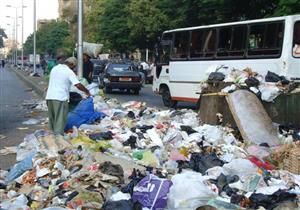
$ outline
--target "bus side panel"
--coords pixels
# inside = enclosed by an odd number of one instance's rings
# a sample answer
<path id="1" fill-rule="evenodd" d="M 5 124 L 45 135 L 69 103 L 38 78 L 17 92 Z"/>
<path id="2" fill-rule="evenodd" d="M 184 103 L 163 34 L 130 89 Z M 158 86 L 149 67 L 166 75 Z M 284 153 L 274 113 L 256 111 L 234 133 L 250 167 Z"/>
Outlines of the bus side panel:
<path id="1" fill-rule="evenodd" d="M 247 60 L 225 60 L 203 61 L 186 61 L 170 62 L 170 81 L 171 87 L 172 97 L 185 98 L 183 97 L 196 99 L 199 98 L 200 82 L 206 80 L 208 76 L 207 71 L 210 67 L 215 66 L 215 67 L 223 65 L 229 67 L 228 70 L 229 71 L 233 68 L 237 69 L 242 70 L 246 68 L 250 68 L 254 71 L 262 75 L 266 75 L 269 70 L 278 74 L 282 74 L 283 62 L 281 59 L 255 59 L 251 60 Z"/>
<path id="2" fill-rule="evenodd" d="M 170 82 L 180 82 L 178 81 L 187 82 L 196 82 L 205 81 L 208 77 L 207 71 L 210 67 L 215 66 L 219 66 L 223 65 L 229 67 L 229 69 L 235 68 L 236 69 L 242 70 L 246 68 L 250 68 L 254 71 L 262 75 L 266 75 L 269 70 L 278 74 L 282 74 L 283 69 L 282 68 L 282 63 L 281 59 L 255 59 L 251 60 L 249 59 L 247 60 L 223 60 L 201 61 L 190 61 L 180 62 L 182 61 L 174 62 L 170 62 Z"/>
<path id="3" fill-rule="evenodd" d="M 180 101 L 197 102 L 200 96 L 200 83 L 176 83 L 170 82 L 170 84 L 171 96 L 173 100 Z"/>

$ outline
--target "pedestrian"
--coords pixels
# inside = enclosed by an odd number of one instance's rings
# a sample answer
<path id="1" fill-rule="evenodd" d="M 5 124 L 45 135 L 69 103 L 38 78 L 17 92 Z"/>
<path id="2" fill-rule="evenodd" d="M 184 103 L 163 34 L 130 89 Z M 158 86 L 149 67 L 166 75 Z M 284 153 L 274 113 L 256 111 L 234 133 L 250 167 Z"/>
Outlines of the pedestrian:
<path id="1" fill-rule="evenodd" d="M 43 72 L 43 76 L 46 72 L 47 64 L 47 62 L 44 57 L 41 59 L 41 65 Z"/>
<path id="2" fill-rule="evenodd" d="M 2 68 L 6 67 L 5 66 L 5 60 L 3 58 L 1 62 L 2 64 Z"/>
<path id="3" fill-rule="evenodd" d="M 86 53 L 84 53 L 83 56 L 83 77 L 87 80 L 89 84 L 92 82 L 93 67 L 93 63 L 90 60 L 90 56 Z"/>
<path id="4" fill-rule="evenodd" d="M 72 84 L 77 88 L 82 91 L 89 97 L 90 95 L 89 91 L 80 83 L 75 74 L 71 69 L 75 68 L 77 64 L 77 61 L 75 57 L 71 57 L 67 59 L 62 63 L 64 59 L 62 55 L 58 59 L 59 64 L 54 67 L 51 71 L 50 76 L 48 88 L 46 96 L 46 100 L 48 108 L 49 128 L 53 131 L 55 135 L 64 135 L 64 128 L 67 122 L 69 94 L 71 86 Z"/>

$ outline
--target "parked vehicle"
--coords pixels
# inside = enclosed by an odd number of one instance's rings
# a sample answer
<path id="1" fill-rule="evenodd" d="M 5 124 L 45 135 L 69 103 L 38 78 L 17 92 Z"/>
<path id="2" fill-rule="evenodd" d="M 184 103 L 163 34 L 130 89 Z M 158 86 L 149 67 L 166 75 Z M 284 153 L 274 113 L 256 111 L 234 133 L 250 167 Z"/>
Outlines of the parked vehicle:
<path id="1" fill-rule="evenodd" d="M 262 19 L 196 27 L 176 29 L 164 32 L 157 50 L 156 70 L 154 72 L 153 91 L 161 95 L 164 105 L 168 107 L 174 107 L 178 101 L 199 102 L 200 82 L 205 80 L 206 76 L 206 71 L 213 66 L 233 67 L 237 69 L 244 69 L 249 67 L 260 74 L 265 75 L 270 71 L 280 75 L 285 75 L 288 79 L 297 80 L 300 76 L 299 66 L 300 64 L 300 55 L 297 50 L 298 48 L 300 53 L 300 43 L 297 38 L 299 36 L 300 20 L 300 15 L 295 15 L 281 17 Z"/>
<path id="2" fill-rule="evenodd" d="M 135 65 L 127 63 L 109 63 L 105 66 L 103 79 L 104 80 L 100 81 L 100 86 L 102 85 L 103 86 L 106 93 L 110 93 L 113 89 L 126 90 L 129 92 L 132 90 L 134 93 L 138 95 L 140 90 L 142 86 L 142 78 L 138 70 Z"/>

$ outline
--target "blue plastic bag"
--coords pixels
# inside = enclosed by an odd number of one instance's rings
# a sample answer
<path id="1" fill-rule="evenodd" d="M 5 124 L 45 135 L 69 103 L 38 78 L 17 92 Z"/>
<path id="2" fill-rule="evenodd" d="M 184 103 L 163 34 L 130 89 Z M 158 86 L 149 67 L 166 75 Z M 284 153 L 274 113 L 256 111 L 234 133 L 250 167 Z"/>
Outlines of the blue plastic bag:
<path id="1" fill-rule="evenodd" d="M 8 183 L 19 177 L 25 172 L 28 170 L 32 169 L 33 165 L 32 160 L 35 155 L 35 153 L 29 154 L 26 158 L 19 162 L 15 164 L 11 170 L 9 172 L 5 180 L 6 183 Z"/>
<path id="2" fill-rule="evenodd" d="M 95 122 L 96 120 L 104 118 L 106 116 L 104 113 L 100 112 L 96 112 L 94 109 L 93 98 L 89 98 L 82 100 L 76 107 L 73 111 L 68 113 L 68 116 L 67 123 L 64 130 L 66 131 L 70 129 L 74 126 L 78 128 L 80 125 L 85 124 L 91 124 Z"/>

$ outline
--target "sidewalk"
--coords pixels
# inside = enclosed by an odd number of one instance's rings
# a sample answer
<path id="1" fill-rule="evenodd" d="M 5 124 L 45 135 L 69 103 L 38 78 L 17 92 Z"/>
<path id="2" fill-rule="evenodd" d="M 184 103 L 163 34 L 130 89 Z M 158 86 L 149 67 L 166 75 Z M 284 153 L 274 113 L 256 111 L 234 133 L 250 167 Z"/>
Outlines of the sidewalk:
<path id="1" fill-rule="evenodd" d="M 7 68 L 9 69 L 9 70 L 14 72 L 26 85 L 33 89 L 39 97 L 43 98 L 45 94 L 45 91 L 47 87 L 47 83 L 44 78 L 43 76 L 39 77 L 30 76 L 30 74 L 29 72 L 24 70 L 18 69 L 15 67 L 11 66 Z"/>

